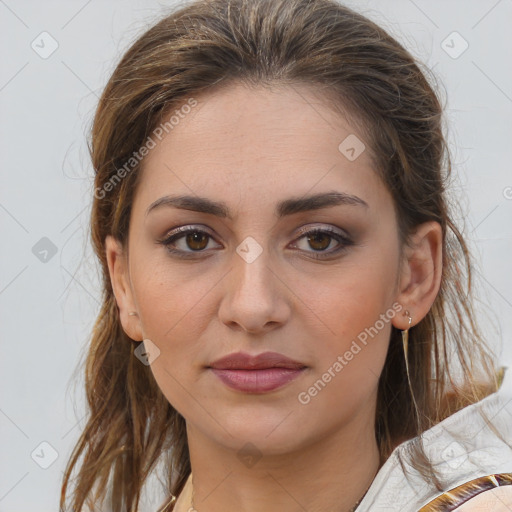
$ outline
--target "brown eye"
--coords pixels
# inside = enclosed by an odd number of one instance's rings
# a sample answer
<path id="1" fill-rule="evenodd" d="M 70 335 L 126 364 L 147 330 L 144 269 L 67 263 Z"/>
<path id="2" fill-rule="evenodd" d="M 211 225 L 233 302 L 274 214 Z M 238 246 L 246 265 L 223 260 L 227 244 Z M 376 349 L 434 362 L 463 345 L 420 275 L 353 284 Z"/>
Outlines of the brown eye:
<path id="1" fill-rule="evenodd" d="M 332 237 L 326 233 L 319 231 L 307 236 L 308 243 L 312 249 L 321 251 L 327 249 L 331 243 Z"/>
<path id="2" fill-rule="evenodd" d="M 196 250 L 201 250 L 205 248 L 208 244 L 209 235 L 203 232 L 195 231 L 186 235 L 186 242 L 189 249 Z"/>
<path id="3" fill-rule="evenodd" d="M 330 227 L 323 228 L 301 229 L 302 234 L 292 246 L 297 248 L 310 257 L 315 259 L 330 258 L 337 256 L 341 256 L 348 251 L 349 247 L 354 245 L 353 240 L 346 235 L 339 232 Z"/>
<path id="4" fill-rule="evenodd" d="M 208 253 L 213 248 L 222 248 L 215 240 L 214 237 L 204 230 L 187 226 L 183 226 L 174 230 L 165 238 L 158 241 L 159 244 L 164 245 L 169 252 L 174 255 L 184 257 L 192 257 L 204 253 Z"/>

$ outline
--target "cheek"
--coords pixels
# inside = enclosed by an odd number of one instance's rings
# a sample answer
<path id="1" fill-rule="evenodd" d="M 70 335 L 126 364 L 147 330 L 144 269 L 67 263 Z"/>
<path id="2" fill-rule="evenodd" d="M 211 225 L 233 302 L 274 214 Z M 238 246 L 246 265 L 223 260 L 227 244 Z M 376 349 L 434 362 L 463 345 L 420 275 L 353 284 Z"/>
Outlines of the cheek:
<path id="1" fill-rule="evenodd" d="M 346 341 L 356 336 L 365 329 L 375 324 L 382 314 L 393 312 L 392 306 L 395 294 L 395 286 L 397 267 L 397 261 L 394 254 L 390 254 L 387 258 L 385 253 L 376 251 L 374 254 L 361 252 L 346 264 L 321 275 L 307 276 L 295 280 L 298 293 L 308 308 L 314 312 L 319 324 L 323 324 L 325 332 L 330 334 L 333 338 Z"/>
<path id="2" fill-rule="evenodd" d="M 385 361 L 392 327 L 391 320 L 397 313 L 394 307 L 394 286 L 396 275 L 396 255 L 377 251 L 373 254 L 367 253 L 359 258 L 357 262 L 346 266 L 341 270 L 333 272 L 319 283 L 317 275 L 316 287 L 310 282 L 302 281 L 301 296 L 305 298 L 304 314 L 312 318 L 310 336 L 316 340 L 315 358 L 316 362 L 315 374 L 311 381 L 316 380 L 330 370 L 336 377 L 325 375 L 330 391 L 323 393 L 321 400 L 334 405 L 340 401 L 344 403 L 370 396 L 375 389 Z M 313 317 L 308 310 L 315 312 Z"/>
<path id="3" fill-rule="evenodd" d="M 168 401 L 178 412 L 190 414 L 191 402 L 200 403 L 197 389 L 192 389 L 197 367 L 203 362 L 200 356 L 202 348 L 200 340 L 211 311 L 208 301 L 208 291 L 213 287 L 209 278 L 190 280 L 172 270 L 170 264 L 162 267 L 148 266 L 149 271 L 141 273 L 134 285 L 140 310 L 144 337 L 150 339 L 158 348 L 160 352 L 158 356 L 150 365 L 150 369 L 160 389 Z M 192 394 L 199 402 L 190 400 Z"/>
<path id="4" fill-rule="evenodd" d="M 203 273 L 200 278 L 192 276 L 181 266 L 160 258 L 152 264 L 142 265 L 135 269 L 133 283 L 137 300 L 140 310 L 145 336 L 153 340 L 165 349 L 188 342 L 202 331 L 202 323 L 208 321 L 208 311 L 212 309 L 209 304 L 210 292 L 218 280 L 215 275 L 207 272 Z"/>
<path id="5" fill-rule="evenodd" d="M 315 418 L 321 418 L 325 423 L 325 428 L 335 427 L 341 421 L 348 421 L 362 408 L 372 407 L 376 398 L 379 378 L 387 355 L 391 330 L 391 320 L 396 312 L 375 293 L 362 293 L 360 288 L 352 288 L 347 285 L 345 289 L 347 293 L 333 293 L 331 302 L 326 296 L 317 314 L 334 333 L 325 334 L 325 329 L 310 330 L 310 339 L 316 339 L 314 352 L 314 371 L 300 389 L 302 400 L 298 397 L 301 404 L 308 401 L 304 408 L 304 429 L 309 423 L 314 428 Z"/>

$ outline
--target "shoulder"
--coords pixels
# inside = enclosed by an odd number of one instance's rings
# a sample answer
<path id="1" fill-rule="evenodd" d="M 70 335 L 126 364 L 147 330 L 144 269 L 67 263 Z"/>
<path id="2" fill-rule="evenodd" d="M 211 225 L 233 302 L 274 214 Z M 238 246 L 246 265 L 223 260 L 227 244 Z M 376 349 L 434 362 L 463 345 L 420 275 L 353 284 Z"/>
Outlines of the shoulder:
<path id="1" fill-rule="evenodd" d="M 509 486 L 500 487 L 481 493 L 454 510 L 458 512 L 479 512 L 483 511 L 504 512 L 510 512 L 512 509 L 512 485 L 507 485 Z"/>

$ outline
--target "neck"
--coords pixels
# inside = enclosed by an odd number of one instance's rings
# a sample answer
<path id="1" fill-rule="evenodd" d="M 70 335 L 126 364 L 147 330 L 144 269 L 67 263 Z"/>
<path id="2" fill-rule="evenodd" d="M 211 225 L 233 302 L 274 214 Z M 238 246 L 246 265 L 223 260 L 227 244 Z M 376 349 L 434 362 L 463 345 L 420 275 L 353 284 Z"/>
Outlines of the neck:
<path id="1" fill-rule="evenodd" d="M 354 421 L 344 428 L 328 434 L 305 446 L 296 446 L 294 450 L 283 453 L 272 454 L 269 450 L 245 464 L 241 462 L 240 450 L 215 443 L 211 438 L 187 424 L 187 430 L 192 471 L 193 495 L 193 505 L 196 512 L 224 512 L 228 510 L 238 510 L 242 512 L 267 512 L 274 509 L 283 512 L 317 512 L 349 512 L 366 492 L 380 466 L 379 452 L 373 429 L 373 421 Z M 372 425 L 372 428 L 365 428 L 361 425 Z M 182 509 L 187 511 L 192 503 Z M 265 439 L 258 444 L 263 446 Z"/>

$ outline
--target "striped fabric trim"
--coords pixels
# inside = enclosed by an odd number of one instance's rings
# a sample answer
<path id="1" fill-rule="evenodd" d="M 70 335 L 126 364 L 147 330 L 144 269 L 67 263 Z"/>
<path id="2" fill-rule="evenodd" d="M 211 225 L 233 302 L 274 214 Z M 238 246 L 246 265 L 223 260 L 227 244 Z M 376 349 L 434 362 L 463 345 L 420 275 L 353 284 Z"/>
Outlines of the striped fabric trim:
<path id="1" fill-rule="evenodd" d="M 448 512 L 454 510 L 479 494 L 497 487 L 508 485 L 512 485 L 512 473 L 503 473 L 490 475 L 478 478 L 465 483 L 442 494 L 421 508 L 418 512 Z"/>
<path id="2" fill-rule="evenodd" d="M 500 474 L 495 474 L 481 477 L 465 483 L 442 494 L 421 508 L 418 512 L 449 512 L 454 510 L 481 493 L 497 487 L 508 485 L 512 485 L 512 473 L 504 473 Z M 159 509 L 159 512 L 172 512 L 177 501 L 175 496 L 172 496 L 168 502 L 163 507 Z"/>

